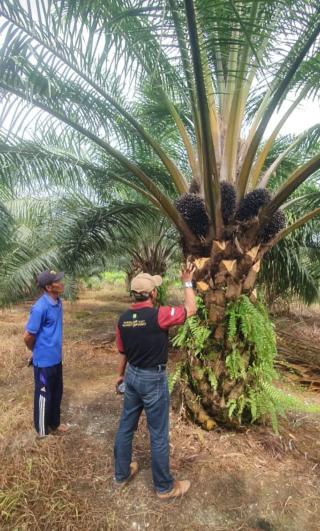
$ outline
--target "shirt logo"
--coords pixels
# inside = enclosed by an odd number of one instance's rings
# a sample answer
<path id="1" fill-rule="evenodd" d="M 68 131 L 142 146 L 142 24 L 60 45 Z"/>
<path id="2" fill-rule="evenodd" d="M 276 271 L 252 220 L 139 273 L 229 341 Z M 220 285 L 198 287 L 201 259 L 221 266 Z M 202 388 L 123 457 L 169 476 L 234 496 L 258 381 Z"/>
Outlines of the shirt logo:
<path id="1" fill-rule="evenodd" d="M 123 328 L 131 327 L 135 328 L 136 327 L 145 327 L 147 324 L 145 320 L 138 320 L 134 321 L 124 321 L 122 325 Z"/>
<path id="2" fill-rule="evenodd" d="M 42 391 L 40 392 L 45 392 L 46 390 L 45 386 L 44 388 L 43 386 L 40 390 Z"/>

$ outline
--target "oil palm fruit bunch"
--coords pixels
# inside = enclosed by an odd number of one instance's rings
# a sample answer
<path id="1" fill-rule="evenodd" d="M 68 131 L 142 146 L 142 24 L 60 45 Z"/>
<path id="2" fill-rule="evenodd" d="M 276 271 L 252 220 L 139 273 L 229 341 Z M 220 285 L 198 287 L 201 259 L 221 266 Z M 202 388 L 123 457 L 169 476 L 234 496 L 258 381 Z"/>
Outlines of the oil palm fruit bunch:
<path id="1" fill-rule="evenodd" d="M 195 193 L 185 193 L 177 199 L 175 203 L 177 209 L 187 224 L 190 229 L 196 236 L 200 237 L 204 237 L 207 235 L 209 228 L 209 220 L 205 205 L 203 198 L 199 195 Z"/>
<path id="2" fill-rule="evenodd" d="M 260 209 L 268 204 L 271 200 L 271 195 L 269 191 L 265 189 L 259 188 L 247 194 L 240 202 L 236 215 L 236 220 L 242 222 L 248 221 L 258 215 Z M 274 238 L 279 231 L 285 227 L 286 223 L 285 215 L 282 211 L 278 210 L 271 218 L 269 222 L 258 234 L 258 241 L 265 244 Z"/>
<path id="3" fill-rule="evenodd" d="M 240 202 L 236 215 L 236 220 L 241 222 L 246 221 L 252 219 L 258 215 L 260 209 L 265 206 L 269 203 L 271 199 L 271 195 L 269 191 L 265 189 L 259 188 L 247 194 Z"/>
<path id="4" fill-rule="evenodd" d="M 272 240 L 286 225 L 286 220 L 284 212 L 282 210 L 278 210 L 271 218 L 268 224 L 259 232 L 258 237 L 259 242 L 265 244 Z"/>
<path id="5" fill-rule="evenodd" d="M 229 224 L 233 219 L 235 214 L 236 208 L 236 193 L 235 189 L 233 185 L 224 181 L 220 182 L 221 206 L 221 210 L 223 222 L 225 226 Z"/>
<path id="6" fill-rule="evenodd" d="M 220 185 L 221 199 L 221 209 L 224 226 L 231 224 L 234 220 L 240 224 L 249 221 L 258 216 L 260 209 L 268 204 L 271 200 L 271 195 L 268 190 L 260 188 L 248 193 L 240 202 L 236 211 L 236 191 L 232 184 L 223 181 Z M 196 181 L 192 181 L 189 189 L 189 193 L 184 194 L 177 199 L 175 203 L 179 212 L 193 233 L 199 237 L 207 237 L 210 224 L 204 201 L 200 194 L 200 187 Z M 265 244 L 269 242 L 286 224 L 284 212 L 278 210 L 272 217 L 268 224 L 262 229 L 258 235 L 258 241 Z"/>
<path id="7" fill-rule="evenodd" d="M 189 193 L 183 195 L 176 200 L 175 204 L 179 212 L 187 223 L 189 227 L 195 235 L 204 237 L 207 235 L 209 227 L 209 219 L 206 210 L 204 201 L 200 195 L 200 187 L 197 181 L 193 180 L 190 185 L 189 189 Z M 236 192 L 233 185 L 224 181 L 220 183 L 222 219 L 223 218 L 224 225 L 228 225 L 233 218 L 236 210 Z"/>

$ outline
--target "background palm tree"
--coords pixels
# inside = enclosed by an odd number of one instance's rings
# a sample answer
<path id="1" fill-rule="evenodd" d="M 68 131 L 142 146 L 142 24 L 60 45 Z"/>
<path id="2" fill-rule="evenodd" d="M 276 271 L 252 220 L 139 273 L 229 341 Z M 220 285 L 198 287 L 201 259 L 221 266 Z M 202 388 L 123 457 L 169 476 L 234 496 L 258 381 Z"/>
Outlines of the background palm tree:
<path id="1" fill-rule="evenodd" d="M 148 202 L 141 200 L 132 188 L 126 189 L 119 183 L 105 191 L 100 179 L 104 172 L 103 168 L 82 162 L 80 155 L 69 143 L 66 151 L 66 139 L 54 138 L 54 151 L 52 147 L 52 135 L 40 147 L 36 141 L 0 138 L 1 181 L 0 198 L 4 237 L 6 224 L 12 227 L 0 247 L 2 259 L 5 265 L 2 269 L 2 302 L 13 302 L 20 298 L 33 293 L 36 275 L 45 268 L 63 268 L 70 276 L 70 296 L 76 296 L 76 284 L 74 279 L 87 274 L 92 268 L 96 271 L 104 271 L 107 266 L 116 262 L 127 272 L 128 282 L 134 274 L 144 271 L 164 275 L 178 247 L 178 235 L 170 225 Z"/>
<path id="2" fill-rule="evenodd" d="M 29 197 L 32 192 L 29 188 L 22 190 L 14 190 L 0 186 L 0 221 L 2 228 L 0 244 L 0 304 L 14 303 L 24 297 L 29 297 L 37 293 L 36 278 L 39 272 L 46 269 L 62 269 L 66 272 L 65 285 L 65 293 L 67 297 L 75 297 L 78 290 L 78 280 L 94 267 L 102 272 L 115 254 L 116 241 L 132 239 L 131 228 L 134 223 L 141 223 L 151 211 L 147 204 L 143 210 L 141 203 L 125 203 L 118 201 L 105 202 L 89 188 L 70 192 L 47 191 L 45 197 Z"/>
<path id="3" fill-rule="evenodd" d="M 254 288 L 261 261 L 267 252 L 284 238 L 320 213 L 319 202 L 309 209 L 309 195 L 301 204 L 300 215 L 285 226 L 285 205 L 307 179 L 315 177 L 320 166 L 319 127 L 313 127 L 281 148 L 273 162 L 269 156 L 283 124 L 306 97 L 316 96 L 319 85 L 319 46 L 320 18 L 318 1 L 296 1 L 184 0 L 169 0 L 156 5 L 150 1 L 94 1 L 89 4 L 79 1 L 56 0 L 27 4 L 6 0 L 0 9 L 4 21 L 0 65 L 0 87 L 4 101 L 2 123 L 10 122 L 10 133 L 25 131 L 32 122 L 48 131 L 45 137 L 57 138 L 64 134 L 68 140 L 68 153 L 57 152 L 55 158 L 91 172 L 108 194 L 107 187 L 112 180 L 134 189 L 170 219 L 182 236 L 184 253 L 193 257 L 197 266 L 197 286 L 207 309 L 205 318 L 210 330 L 199 351 L 190 352 L 185 368 L 189 408 L 200 397 L 206 415 L 225 421 L 235 415 L 241 420 L 258 417 L 256 403 L 274 373 L 265 370 L 267 356 L 272 367 L 272 351 L 259 358 L 252 342 L 230 309 L 230 305 L 253 312 L 247 298 L 255 299 Z M 290 104 L 274 128 L 267 133 L 271 118 L 290 97 Z M 81 151 L 80 161 L 70 158 L 70 146 Z M 294 153 L 299 153 L 299 161 L 292 165 L 287 163 Z M 274 174 L 279 182 L 272 186 Z"/>

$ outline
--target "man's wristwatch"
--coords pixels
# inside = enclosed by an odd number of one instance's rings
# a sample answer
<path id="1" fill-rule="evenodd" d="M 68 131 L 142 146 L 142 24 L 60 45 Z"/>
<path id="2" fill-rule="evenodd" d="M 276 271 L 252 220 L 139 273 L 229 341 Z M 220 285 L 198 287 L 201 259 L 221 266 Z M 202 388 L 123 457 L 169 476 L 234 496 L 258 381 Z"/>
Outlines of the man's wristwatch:
<path id="1" fill-rule="evenodd" d="M 183 284 L 184 288 L 193 288 L 193 284 L 192 281 L 185 281 Z"/>

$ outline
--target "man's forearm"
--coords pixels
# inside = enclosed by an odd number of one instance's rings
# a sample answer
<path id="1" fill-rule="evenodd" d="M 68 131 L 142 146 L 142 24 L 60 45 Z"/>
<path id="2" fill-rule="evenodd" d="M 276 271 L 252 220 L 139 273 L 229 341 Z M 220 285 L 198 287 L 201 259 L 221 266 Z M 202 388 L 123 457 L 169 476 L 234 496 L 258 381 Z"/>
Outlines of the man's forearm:
<path id="1" fill-rule="evenodd" d="M 185 284 L 184 287 L 184 303 L 187 313 L 187 317 L 189 317 L 196 314 L 197 309 L 196 306 L 196 302 L 195 293 L 192 287 L 185 287 Z"/>
<path id="2" fill-rule="evenodd" d="M 124 376 L 126 366 L 127 362 L 127 358 L 126 357 L 124 354 L 119 353 L 120 358 L 118 366 L 118 370 L 117 371 L 118 377 L 120 377 Z"/>
<path id="3" fill-rule="evenodd" d="M 33 335 L 26 331 L 24 334 L 23 338 L 26 345 L 28 349 L 32 351 L 35 341 L 36 338 L 35 335 Z"/>
<path id="4" fill-rule="evenodd" d="M 197 310 L 196 303 L 196 299 L 192 283 L 193 275 L 195 268 L 194 264 L 187 261 L 186 265 L 184 269 L 181 273 L 181 279 L 183 283 L 184 291 L 184 304 L 188 318 L 189 317 L 196 314 Z"/>

